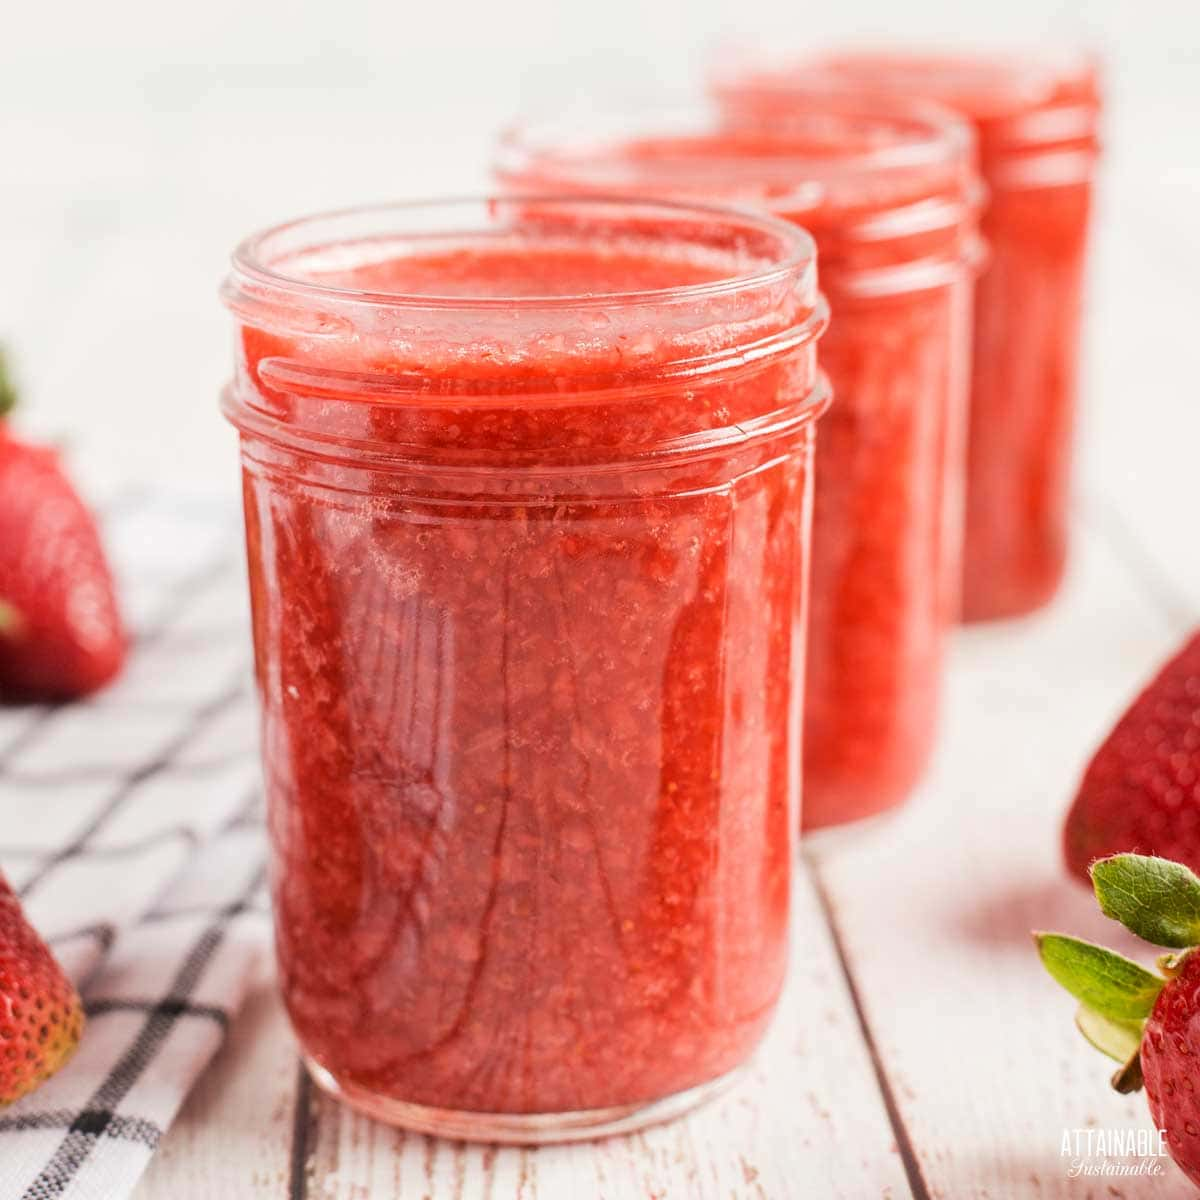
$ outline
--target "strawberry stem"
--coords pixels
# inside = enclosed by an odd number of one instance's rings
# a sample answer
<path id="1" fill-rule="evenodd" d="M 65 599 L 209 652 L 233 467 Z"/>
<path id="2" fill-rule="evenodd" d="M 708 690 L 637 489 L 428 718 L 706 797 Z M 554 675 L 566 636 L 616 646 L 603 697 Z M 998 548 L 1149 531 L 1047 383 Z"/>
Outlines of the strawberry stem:
<path id="1" fill-rule="evenodd" d="M 1159 956 L 1156 963 L 1160 971 L 1170 979 L 1176 977 L 1182 969 L 1185 961 L 1193 951 L 1189 949 L 1181 953 L 1169 953 Z"/>
<path id="2" fill-rule="evenodd" d="M 1128 1094 L 1141 1090 L 1144 1082 L 1140 1057 L 1140 1053 L 1134 1053 L 1127 1063 L 1115 1072 L 1111 1080 L 1112 1087 L 1121 1094 Z"/>

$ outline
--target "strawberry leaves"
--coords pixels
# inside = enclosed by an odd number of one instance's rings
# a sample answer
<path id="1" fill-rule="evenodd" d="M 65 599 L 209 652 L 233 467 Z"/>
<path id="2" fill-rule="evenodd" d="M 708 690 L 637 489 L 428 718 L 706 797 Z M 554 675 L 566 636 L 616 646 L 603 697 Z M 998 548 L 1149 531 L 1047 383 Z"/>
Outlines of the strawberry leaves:
<path id="1" fill-rule="evenodd" d="M 1085 1004 L 1081 1004 L 1076 1014 L 1076 1026 L 1086 1039 L 1097 1049 L 1122 1065 L 1126 1064 L 1138 1053 L 1143 1029 L 1143 1022 L 1114 1020 L 1104 1016 Z"/>
<path id="2" fill-rule="evenodd" d="M 1070 993 L 1101 1018 L 1121 1022 L 1140 1021 L 1149 1015 L 1165 980 L 1121 955 L 1094 944 L 1064 935 L 1035 932 L 1035 938 L 1042 961 L 1049 973 Z"/>
<path id="3" fill-rule="evenodd" d="M 1111 1078 L 1111 1086 L 1122 1095 L 1144 1089 L 1155 1126 L 1166 1135 L 1171 1155 L 1194 1183 L 1200 1184 L 1200 1145 L 1195 1136 L 1200 1123 L 1200 1090 L 1193 1087 L 1200 1047 L 1196 1024 L 1200 1021 L 1200 879 L 1188 867 L 1166 859 L 1123 853 L 1087 863 L 1089 876 L 1102 911 L 1138 936 L 1169 951 L 1157 957 L 1158 974 L 1111 950 L 1062 934 L 1034 933 L 1040 957 L 1050 974 L 1079 1001 L 1075 1025 L 1091 1045 L 1121 1064 Z"/>
<path id="4" fill-rule="evenodd" d="M 1033 933 L 1043 965 L 1055 980 L 1080 1002 L 1076 1015 L 1077 1028 L 1094 1047 L 1122 1064 L 1111 1081 L 1119 1092 L 1135 1091 L 1143 1085 L 1141 1046 L 1147 1019 L 1153 1015 L 1160 993 L 1176 977 L 1200 940 L 1200 879 L 1186 866 L 1164 859 L 1133 854 L 1119 854 L 1091 863 L 1089 874 L 1102 911 L 1148 943 L 1182 952 L 1163 955 L 1157 960 L 1162 976 L 1115 952 L 1089 942 L 1058 933 Z"/>
<path id="5" fill-rule="evenodd" d="M 1118 921 L 1138 937 L 1156 946 L 1178 949 L 1200 945 L 1200 880 L 1187 866 L 1164 859 L 1133 854 L 1120 854 L 1095 862 L 1091 869 L 1092 883 L 1102 911 L 1109 917 Z"/>
<path id="6" fill-rule="evenodd" d="M 0 418 L 4 417 L 15 405 L 17 397 L 15 388 L 11 381 L 6 362 L 6 358 L 2 347 L 0 347 Z"/>

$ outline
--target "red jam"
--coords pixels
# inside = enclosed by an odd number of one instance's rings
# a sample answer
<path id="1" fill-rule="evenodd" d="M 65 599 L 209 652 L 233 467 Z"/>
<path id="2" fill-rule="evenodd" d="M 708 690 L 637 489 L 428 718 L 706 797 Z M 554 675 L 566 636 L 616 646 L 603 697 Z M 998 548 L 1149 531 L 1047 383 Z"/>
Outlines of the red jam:
<path id="1" fill-rule="evenodd" d="M 1018 62 L 1002 58 L 859 52 L 821 58 L 780 71 L 749 74 L 731 89 L 745 101 L 780 112 L 793 88 L 834 80 L 859 92 L 936 100 L 955 108 L 974 123 L 989 200 L 981 224 L 991 254 L 976 291 L 971 399 L 963 609 L 967 621 L 1024 615 L 1046 604 L 1059 588 L 1066 560 L 1070 473 L 1077 386 L 1082 284 L 1097 144 L 1099 94 L 1094 64 L 1085 59 Z"/>
<path id="2" fill-rule="evenodd" d="M 824 419 L 816 467 L 813 568 L 805 722 L 804 828 L 856 820 L 906 799 L 925 767 L 934 737 L 946 636 L 957 615 L 961 559 L 962 449 L 976 199 L 970 133 L 952 119 L 920 109 L 901 117 L 815 95 L 784 124 L 720 123 L 704 114 L 662 115 L 652 134 L 599 131 L 593 138 L 552 130 L 517 130 L 502 153 L 501 174 L 513 186 L 698 196 L 767 207 L 809 229 L 816 239 L 832 321 L 819 351 L 835 401 Z"/>
<path id="3" fill-rule="evenodd" d="M 522 202 L 384 209 L 286 226 L 242 247 L 225 293 L 241 328 L 237 371 L 224 405 L 242 433 L 247 539 L 274 866 L 273 886 L 281 985 L 292 1021 L 318 1082 L 377 1117 L 434 1132 L 522 1142 L 592 1135 L 684 1107 L 743 1062 L 761 1037 L 783 983 L 798 756 L 813 421 L 823 405 L 813 346 L 822 324 L 810 241 L 784 222 L 686 206 Z"/>

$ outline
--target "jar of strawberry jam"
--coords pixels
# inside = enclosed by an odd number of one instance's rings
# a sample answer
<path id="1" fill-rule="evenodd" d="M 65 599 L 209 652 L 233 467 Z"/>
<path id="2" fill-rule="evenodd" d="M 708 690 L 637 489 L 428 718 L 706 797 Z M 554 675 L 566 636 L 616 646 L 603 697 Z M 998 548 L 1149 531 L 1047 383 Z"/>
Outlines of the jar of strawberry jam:
<path id="1" fill-rule="evenodd" d="M 500 176 L 511 187 L 625 191 L 726 201 L 770 210 L 810 229 L 817 243 L 832 323 L 819 352 L 835 394 L 817 455 L 812 593 L 805 723 L 804 827 L 813 828 L 860 818 L 894 806 L 911 793 L 933 746 L 946 637 L 957 616 L 970 297 L 978 244 L 974 217 L 979 199 L 970 129 L 951 115 L 916 104 L 902 113 L 823 93 L 812 93 L 786 123 L 737 122 L 702 108 L 573 118 L 512 130 L 501 149 Z"/>
<path id="2" fill-rule="evenodd" d="M 386 207 L 302 220 L 253 237 L 239 248 L 223 294 L 238 323 L 236 367 L 223 407 L 241 434 L 246 524 L 281 989 L 317 1084 L 371 1115 L 417 1130 L 485 1140 L 543 1142 L 629 1129 L 679 1112 L 720 1088 L 758 1043 L 783 983 L 800 731 L 814 422 L 827 402 L 814 351 L 825 320 L 809 235 L 782 221 L 719 209 L 603 200 L 492 200 Z"/>
<path id="3" fill-rule="evenodd" d="M 991 256 L 976 288 L 963 599 L 967 621 L 1017 616 L 1036 610 L 1053 598 L 1063 575 L 1067 551 L 1070 472 L 1077 387 L 1082 283 L 1098 145 L 1099 91 L 1095 63 L 1085 57 L 932 55 L 886 51 L 830 55 L 784 66 L 731 69 L 719 87 L 730 107 L 766 114 L 786 113 L 814 83 L 833 84 L 882 98 L 924 97 L 953 107 L 972 121 L 978 136 L 980 163 L 990 196 L 981 223 Z"/>

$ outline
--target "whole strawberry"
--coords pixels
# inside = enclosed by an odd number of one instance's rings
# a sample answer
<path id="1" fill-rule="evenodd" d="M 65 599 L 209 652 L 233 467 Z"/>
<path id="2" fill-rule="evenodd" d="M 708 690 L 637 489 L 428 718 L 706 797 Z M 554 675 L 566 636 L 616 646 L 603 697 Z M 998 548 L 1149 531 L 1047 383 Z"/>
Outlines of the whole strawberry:
<path id="1" fill-rule="evenodd" d="M 1131 850 L 1167 857 L 1200 870 L 1200 632 L 1191 637 L 1129 708 L 1089 763 L 1064 827 L 1064 849 L 1068 868 L 1086 882 L 1089 864 L 1097 858 Z"/>
<path id="2" fill-rule="evenodd" d="M 1121 854 L 1094 862 L 1090 876 L 1102 910 L 1149 943 L 1177 951 L 1158 958 L 1159 974 L 1105 948 L 1059 934 L 1034 934 L 1043 962 L 1054 978 L 1080 1001 L 1075 1023 L 1091 1043 L 1123 1065 L 1113 1077 L 1113 1086 L 1123 1093 L 1145 1087 L 1153 1121 L 1165 1134 L 1171 1155 L 1193 1182 L 1200 1185 L 1200 1095 L 1196 1066 L 1200 1052 L 1200 880 L 1187 866 L 1160 858 Z"/>
<path id="3" fill-rule="evenodd" d="M 36 1087 L 68 1060 L 79 1043 L 84 1023 L 82 1005 L 74 987 L 53 958 L 48 947 L 26 921 L 19 902 L 6 880 L 0 875 L 0 1107 L 8 1105 Z"/>
<path id="4" fill-rule="evenodd" d="M 1177 965 L 1169 967 L 1170 978 L 1163 988 L 1145 1025 L 1140 1048 L 1140 1064 L 1151 1113 L 1157 1127 L 1166 1131 L 1172 1155 L 1193 1181 L 1200 1185 L 1200 1097 L 1196 1089 L 1196 1055 L 1200 1053 L 1200 955 L 1186 954 Z"/>
<path id="5" fill-rule="evenodd" d="M 94 519 L 67 479 L 53 450 L 17 441 L 2 420 L 14 397 L 0 361 L 0 697 L 66 699 L 91 692 L 112 678 L 122 665 L 126 644 L 112 581 Z"/>

